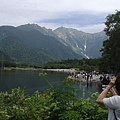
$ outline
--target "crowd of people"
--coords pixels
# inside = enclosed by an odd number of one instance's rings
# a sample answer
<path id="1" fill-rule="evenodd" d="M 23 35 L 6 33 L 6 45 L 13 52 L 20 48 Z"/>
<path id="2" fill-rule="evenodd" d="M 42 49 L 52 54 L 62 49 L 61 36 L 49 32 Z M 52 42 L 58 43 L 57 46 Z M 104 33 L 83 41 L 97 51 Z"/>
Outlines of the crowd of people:
<path id="1" fill-rule="evenodd" d="M 75 81 L 79 81 L 79 80 L 84 82 L 88 82 L 93 80 L 93 75 L 98 76 L 99 74 L 99 72 L 94 71 L 87 73 L 89 72 L 81 71 L 76 71 L 78 72 L 73 72 L 69 74 L 69 78 Z"/>

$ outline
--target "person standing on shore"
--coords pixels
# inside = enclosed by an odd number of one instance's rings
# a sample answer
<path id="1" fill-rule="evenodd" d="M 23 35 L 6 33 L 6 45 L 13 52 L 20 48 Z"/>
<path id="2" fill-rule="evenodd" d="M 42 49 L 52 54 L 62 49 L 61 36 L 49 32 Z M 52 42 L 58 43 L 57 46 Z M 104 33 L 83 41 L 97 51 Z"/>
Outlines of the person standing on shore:
<path id="1" fill-rule="evenodd" d="M 96 101 L 97 103 L 108 108 L 108 120 L 120 120 L 120 75 L 119 75 L 116 77 L 111 78 L 109 85 L 104 89 L 98 97 Z M 109 92 L 112 92 L 110 93 L 114 96 L 111 97 L 106 98 L 108 97 L 106 97 Z M 116 88 L 116 92 L 115 90 L 114 88 Z"/>

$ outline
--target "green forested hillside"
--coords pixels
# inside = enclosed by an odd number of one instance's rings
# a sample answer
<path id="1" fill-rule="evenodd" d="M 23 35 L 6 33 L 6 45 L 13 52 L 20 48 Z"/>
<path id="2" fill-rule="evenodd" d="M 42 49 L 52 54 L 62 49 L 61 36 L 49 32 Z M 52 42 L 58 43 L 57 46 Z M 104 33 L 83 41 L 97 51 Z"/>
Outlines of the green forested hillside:
<path id="1" fill-rule="evenodd" d="M 0 52 L 0 61 L 12 61 L 12 59 L 7 55 L 1 51 Z"/>
<path id="2" fill-rule="evenodd" d="M 22 62 L 35 63 L 39 63 L 43 62 L 44 58 L 47 61 L 55 60 L 55 56 L 49 55 L 51 54 L 46 53 L 39 49 L 34 49 L 28 46 L 27 46 L 20 41 L 14 37 L 10 36 L 9 36 L 5 38 L 0 41 L 0 48 L 1 50 L 6 52 L 6 54 L 8 54 L 11 58 L 13 60 L 16 62 Z"/>
<path id="3" fill-rule="evenodd" d="M 87 33 L 70 28 L 66 28 L 62 27 L 55 30 L 47 29 L 43 27 L 41 27 L 36 24 L 27 24 L 16 27 L 10 26 L 1 26 L 0 29 L 0 50 L 6 54 L 12 59 L 16 62 L 25 62 L 35 63 L 59 61 L 61 60 L 72 59 L 92 58 L 99 58 L 101 55 L 100 50 L 102 46 L 103 41 L 107 39 L 107 37 L 104 33 L 102 30 L 102 32 L 93 34 Z"/>
<path id="4" fill-rule="evenodd" d="M 73 58 L 81 58 L 81 56 L 73 52 L 69 46 L 66 46 L 60 42 L 55 38 L 51 36 L 45 35 L 38 31 L 33 29 L 32 30 L 30 29 L 26 31 L 22 30 L 19 29 L 11 26 L 1 26 L 0 29 L 0 50 L 4 52 L 10 56 L 14 61 L 19 62 L 23 62 L 38 63 L 51 61 L 64 59 Z"/>
<path id="5" fill-rule="evenodd" d="M 34 25 L 26 25 L 19 28 L 21 31 L 25 31 L 23 32 L 27 34 L 24 35 L 30 35 L 25 37 L 26 40 L 29 39 L 29 43 L 27 42 L 31 47 L 42 48 L 42 50 L 47 51 L 51 53 L 57 57 L 61 60 L 61 59 L 76 58 L 82 58 L 82 56 L 75 53 L 70 47 L 71 46 L 67 46 L 65 45 L 56 38 L 54 36 L 50 36 L 48 30 L 46 34 L 43 27 L 43 30 L 41 30 L 42 28 L 40 27 L 36 29 L 35 27 L 34 29 Z M 26 26 L 26 28 L 25 30 L 25 26 Z M 27 38 L 28 36 L 30 38 Z"/>

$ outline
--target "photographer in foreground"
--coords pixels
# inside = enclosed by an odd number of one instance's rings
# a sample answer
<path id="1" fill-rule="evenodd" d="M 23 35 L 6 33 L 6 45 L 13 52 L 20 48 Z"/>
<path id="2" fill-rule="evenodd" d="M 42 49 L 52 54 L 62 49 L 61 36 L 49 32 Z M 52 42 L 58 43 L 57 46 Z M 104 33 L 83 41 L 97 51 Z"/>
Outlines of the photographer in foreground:
<path id="1" fill-rule="evenodd" d="M 97 103 L 108 108 L 108 120 L 120 120 L 120 75 L 119 75 L 116 77 L 111 78 L 109 85 L 106 87 L 98 97 L 96 101 Z M 113 96 L 108 98 L 106 97 L 108 93 L 108 91 L 109 93 L 110 91 Z M 116 92 L 115 90 L 116 88 Z"/>

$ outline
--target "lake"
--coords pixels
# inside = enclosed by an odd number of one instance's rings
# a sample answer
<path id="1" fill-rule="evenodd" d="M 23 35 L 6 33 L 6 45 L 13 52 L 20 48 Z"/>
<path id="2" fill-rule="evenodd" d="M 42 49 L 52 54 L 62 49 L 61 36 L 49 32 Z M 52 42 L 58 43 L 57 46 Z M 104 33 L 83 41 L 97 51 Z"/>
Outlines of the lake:
<path id="1" fill-rule="evenodd" d="M 32 94 L 37 90 L 42 93 L 43 92 L 50 88 L 52 87 L 50 86 L 57 86 L 61 81 L 65 79 L 68 75 L 66 72 L 47 72 L 46 71 L 47 75 L 45 78 L 41 76 L 39 76 L 39 73 L 42 73 L 42 71 L 36 70 L 9 70 L 7 71 L 2 71 L 0 74 L 0 91 L 11 91 L 11 89 L 19 87 L 21 88 L 25 88 L 26 92 L 31 95 Z M 85 97 L 83 98 L 89 97 L 88 91 L 89 92 L 99 92 L 100 90 L 98 84 L 96 82 L 87 84 L 83 84 L 79 82 L 75 86 L 78 90 L 82 90 L 84 92 L 78 93 L 75 95 L 78 97 Z"/>

